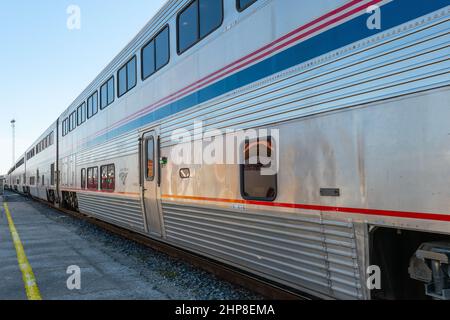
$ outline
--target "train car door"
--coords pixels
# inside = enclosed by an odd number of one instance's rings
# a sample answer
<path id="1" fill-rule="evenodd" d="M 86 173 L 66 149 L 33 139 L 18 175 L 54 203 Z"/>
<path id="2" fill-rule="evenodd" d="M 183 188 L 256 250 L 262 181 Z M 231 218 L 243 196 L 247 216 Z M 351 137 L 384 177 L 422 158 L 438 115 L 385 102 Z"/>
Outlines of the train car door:
<path id="1" fill-rule="evenodd" d="M 141 166 L 143 201 L 147 224 L 148 232 L 155 236 L 161 237 L 163 234 L 163 223 L 162 214 L 160 208 L 160 176 L 159 153 L 159 138 L 157 130 L 153 130 L 143 134 L 141 142 Z"/>

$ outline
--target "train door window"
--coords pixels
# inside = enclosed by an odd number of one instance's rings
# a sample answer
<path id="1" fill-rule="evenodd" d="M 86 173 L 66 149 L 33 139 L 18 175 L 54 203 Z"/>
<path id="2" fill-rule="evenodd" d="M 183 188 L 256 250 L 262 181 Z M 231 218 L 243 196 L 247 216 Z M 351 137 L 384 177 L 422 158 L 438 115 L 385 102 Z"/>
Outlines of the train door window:
<path id="1" fill-rule="evenodd" d="M 40 183 L 40 174 L 38 169 L 36 172 L 36 181 L 37 179 L 36 184 L 39 185 Z"/>
<path id="2" fill-rule="evenodd" d="M 93 168 L 88 168 L 87 173 L 87 188 L 91 190 L 98 190 L 98 167 L 91 167 Z"/>
<path id="3" fill-rule="evenodd" d="M 100 91 L 100 107 L 102 110 L 114 102 L 115 95 L 114 90 L 114 76 L 112 76 L 109 80 L 102 85 Z"/>
<path id="4" fill-rule="evenodd" d="M 258 0 L 237 0 L 237 7 L 239 11 L 242 11 L 249 7 Z"/>
<path id="5" fill-rule="evenodd" d="M 98 93 L 97 91 L 89 97 L 87 101 L 87 117 L 88 119 L 92 117 L 97 114 L 98 110 Z"/>
<path id="6" fill-rule="evenodd" d="M 86 169 L 83 168 L 81 171 L 81 189 L 86 189 Z"/>
<path id="7" fill-rule="evenodd" d="M 155 172 L 155 166 L 154 161 L 155 163 L 155 151 L 154 153 L 155 146 L 155 142 L 153 137 L 149 137 L 146 141 L 145 148 L 146 146 L 146 179 L 150 181 L 154 180 Z"/>
<path id="8" fill-rule="evenodd" d="M 158 33 L 153 39 L 144 46 L 141 53 L 142 67 L 142 80 L 146 79 L 166 65 L 169 61 L 170 55 L 169 30 L 167 25 L 163 30 Z"/>
<path id="9" fill-rule="evenodd" d="M 115 189 L 115 167 L 112 163 L 112 165 L 106 165 L 101 167 L 101 189 L 105 191 L 114 191 Z"/>
<path id="10" fill-rule="evenodd" d="M 86 105 L 87 104 L 83 103 L 77 108 L 77 125 L 79 126 L 85 122 L 86 120 Z"/>
<path id="11" fill-rule="evenodd" d="M 45 186 L 45 175 L 42 175 L 42 181 L 41 179 L 42 186 Z"/>
<path id="12" fill-rule="evenodd" d="M 118 96 L 120 97 L 135 87 L 137 82 L 136 69 L 136 56 L 135 56 L 129 60 L 118 72 Z"/>
<path id="13" fill-rule="evenodd" d="M 53 186 L 55 185 L 55 164 L 53 164 L 55 163 L 51 164 L 50 173 L 50 185 Z"/>
<path id="14" fill-rule="evenodd" d="M 223 0 L 195 0 L 178 15 L 178 53 L 182 53 L 204 38 L 218 28 L 222 24 L 223 18 Z"/>
<path id="15" fill-rule="evenodd" d="M 277 195 L 277 174 L 264 174 L 263 169 L 270 169 L 272 162 L 272 156 L 275 146 L 271 138 L 270 137 L 266 139 L 247 140 L 244 145 L 244 163 L 241 167 L 241 193 L 243 198 L 247 200 L 274 201 Z"/>

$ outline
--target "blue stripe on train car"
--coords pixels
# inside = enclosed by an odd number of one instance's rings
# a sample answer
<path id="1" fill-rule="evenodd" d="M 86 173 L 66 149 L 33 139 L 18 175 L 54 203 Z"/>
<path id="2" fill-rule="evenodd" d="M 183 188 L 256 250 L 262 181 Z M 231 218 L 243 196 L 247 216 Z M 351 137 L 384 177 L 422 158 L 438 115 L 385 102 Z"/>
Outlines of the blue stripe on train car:
<path id="1" fill-rule="evenodd" d="M 366 27 L 368 15 L 364 14 L 313 37 L 254 65 L 249 67 L 176 101 L 168 104 L 152 112 L 85 143 L 82 147 L 89 147 L 104 142 L 109 139 L 167 117 L 220 96 L 230 91 L 234 90 L 295 66 L 319 56 L 402 24 L 442 8 L 448 6 L 449 0 L 394 0 L 382 7 L 382 30 L 371 30 Z"/>

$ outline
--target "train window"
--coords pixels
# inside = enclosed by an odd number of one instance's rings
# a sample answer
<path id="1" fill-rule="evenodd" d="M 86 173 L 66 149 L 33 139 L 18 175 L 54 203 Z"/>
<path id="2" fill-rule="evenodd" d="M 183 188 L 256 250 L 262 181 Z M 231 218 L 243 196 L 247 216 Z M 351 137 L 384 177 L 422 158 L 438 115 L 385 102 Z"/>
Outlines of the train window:
<path id="1" fill-rule="evenodd" d="M 81 171 L 81 189 L 86 189 L 86 177 L 87 179 L 86 173 L 86 169 L 83 168 Z"/>
<path id="2" fill-rule="evenodd" d="M 76 129 L 77 117 L 76 111 L 75 110 L 72 114 L 72 130 Z"/>
<path id="3" fill-rule="evenodd" d="M 239 11 L 242 11 L 249 7 L 258 0 L 237 0 L 237 7 Z"/>
<path id="4" fill-rule="evenodd" d="M 98 113 L 98 93 L 96 90 L 95 93 L 90 96 L 87 101 L 87 118 L 89 119 Z"/>
<path id="5" fill-rule="evenodd" d="M 71 125 L 72 121 L 70 120 L 72 120 L 72 116 L 70 115 L 68 119 L 68 125 L 67 123 L 68 129 L 67 127 L 68 131 L 68 132 L 72 131 Z"/>
<path id="6" fill-rule="evenodd" d="M 127 65 L 127 86 L 128 90 L 130 90 L 135 87 L 137 81 L 136 70 L 136 59 L 134 56 L 134 58 L 130 60 L 130 61 Z"/>
<path id="7" fill-rule="evenodd" d="M 178 15 L 178 54 L 182 53 L 204 38 L 218 28 L 222 24 L 223 18 L 223 0 L 195 0 Z"/>
<path id="8" fill-rule="evenodd" d="M 83 103 L 77 108 L 77 125 L 79 126 L 85 122 L 86 120 L 86 105 L 87 104 Z"/>
<path id="9" fill-rule="evenodd" d="M 214 30 L 218 28 L 221 24 L 223 19 L 223 0 L 200 0 L 200 4 L 199 8 L 200 14 L 200 38 L 204 38 Z"/>
<path id="10" fill-rule="evenodd" d="M 198 39 L 198 1 L 194 1 L 182 12 L 180 14 L 178 18 L 178 50 L 180 54 L 185 51 L 196 43 Z"/>
<path id="11" fill-rule="evenodd" d="M 101 189 L 107 191 L 114 191 L 115 187 L 115 167 L 112 163 L 112 165 L 106 165 L 101 167 Z"/>
<path id="12" fill-rule="evenodd" d="M 108 97 L 107 95 L 108 101 L 108 105 L 113 103 L 115 99 L 115 91 L 114 76 L 112 76 L 108 82 Z"/>
<path id="13" fill-rule="evenodd" d="M 264 174 L 263 169 L 270 169 L 272 162 L 272 154 L 274 154 L 274 149 L 275 145 L 270 137 L 266 139 L 246 140 L 244 147 L 244 163 L 241 167 L 241 193 L 243 198 L 247 200 L 274 201 L 277 195 L 277 174 Z"/>
<path id="14" fill-rule="evenodd" d="M 155 151 L 154 153 L 155 145 L 154 139 L 153 137 L 149 137 L 146 141 L 146 179 L 151 181 L 153 180 L 155 175 L 154 171 L 155 167 L 154 163 L 155 161 Z"/>
<path id="15" fill-rule="evenodd" d="M 145 46 L 142 50 L 141 54 L 142 60 L 142 80 L 146 79 L 155 72 L 156 68 L 155 57 L 155 43 L 153 39 L 152 41 Z"/>
<path id="16" fill-rule="evenodd" d="M 144 46 L 141 52 L 141 56 L 142 64 L 141 66 L 142 80 L 146 79 L 166 65 L 169 61 L 170 55 L 169 30 L 167 25 L 163 30 L 158 33 L 153 39 Z"/>
<path id="17" fill-rule="evenodd" d="M 65 136 L 66 134 L 66 130 L 67 122 L 66 120 L 68 119 L 66 119 L 62 121 L 62 131 L 61 129 L 62 133 L 62 136 Z M 37 149 L 36 152 L 37 154 Z"/>
<path id="18" fill-rule="evenodd" d="M 169 62 L 170 56 L 170 50 L 169 31 L 169 27 L 166 27 L 158 34 L 155 40 L 155 44 L 156 64 L 156 71 L 161 69 L 163 67 Z"/>
<path id="19" fill-rule="evenodd" d="M 87 169 L 87 188 L 91 190 L 98 190 L 98 167 L 92 167 Z"/>
<path id="20" fill-rule="evenodd" d="M 114 76 L 112 76 L 109 80 L 102 85 L 100 91 L 100 107 L 102 110 L 114 102 L 115 94 L 114 89 Z"/>
<path id="21" fill-rule="evenodd" d="M 54 132 L 52 131 L 49 135 L 49 144 L 50 146 L 54 144 Z"/>
<path id="22" fill-rule="evenodd" d="M 135 56 L 129 60 L 118 72 L 118 97 L 120 97 L 135 87 L 137 82 L 136 69 L 136 56 Z"/>
<path id="23" fill-rule="evenodd" d="M 75 110 L 69 117 L 69 131 L 73 131 L 76 127 L 76 117 L 77 115 Z"/>
<path id="24" fill-rule="evenodd" d="M 118 95 L 119 97 L 123 95 L 127 92 L 127 77 L 126 66 L 123 67 L 123 68 L 119 70 L 118 75 Z"/>

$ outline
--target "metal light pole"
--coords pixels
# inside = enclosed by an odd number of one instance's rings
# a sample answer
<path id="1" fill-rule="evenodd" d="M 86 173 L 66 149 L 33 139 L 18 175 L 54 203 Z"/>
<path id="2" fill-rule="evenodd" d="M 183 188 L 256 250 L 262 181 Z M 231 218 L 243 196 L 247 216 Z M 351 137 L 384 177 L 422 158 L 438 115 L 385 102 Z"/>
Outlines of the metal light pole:
<path id="1" fill-rule="evenodd" d="M 13 164 L 11 165 L 15 166 L 15 125 L 16 121 L 14 118 L 12 121 L 11 119 L 12 135 L 12 160 Z"/>

